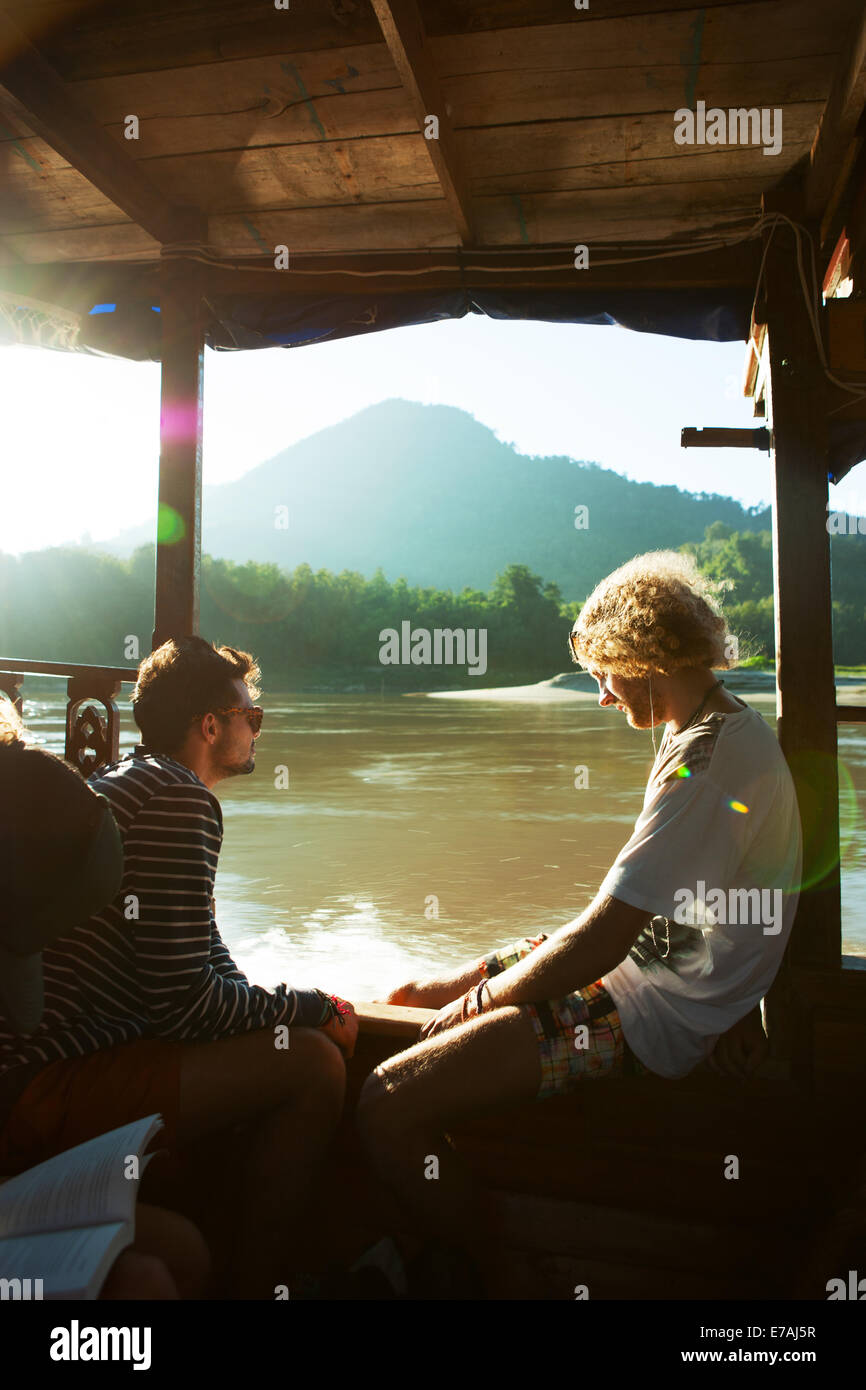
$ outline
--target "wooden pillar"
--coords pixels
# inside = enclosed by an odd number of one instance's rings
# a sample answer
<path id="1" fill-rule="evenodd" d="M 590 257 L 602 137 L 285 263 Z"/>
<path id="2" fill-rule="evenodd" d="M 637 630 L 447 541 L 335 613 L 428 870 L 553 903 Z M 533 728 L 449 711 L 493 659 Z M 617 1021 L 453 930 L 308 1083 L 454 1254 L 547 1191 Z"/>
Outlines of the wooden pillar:
<path id="1" fill-rule="evenodd" d="M 799 278 L 794 233 L 788 225 L 778 225 L 773 232 L 766 259 L 766 316 L 770 356 L 769 412 L 773 436 L 774 495 L 773 516 L 774 584 L 777 666 L 778 733 L 796 785 L 804 836 L 803 886 L 787 959 L 790 968 L 841 969 L 841 897 L 840 893 L 836 701 L 833 663 L 829 536 L 827 530 L 828 452 L 824 378 Z M 803 221 L 798 202 L 766 200 L 765 211 L 784 211 L 794 220 Z M 803 265 L 808 268 L 809 247 L 803 244 Z"/>
<path id="2" fill-rule="evenodd" d="M 198 632 L 201 532 L 202 407 L 204 332 L 203 310 L 197 263 L 173 261 L 162 264 L 160 296 L 162 351 L 159 494 L 155 606 L 154 649 L 168 639 Z"/>

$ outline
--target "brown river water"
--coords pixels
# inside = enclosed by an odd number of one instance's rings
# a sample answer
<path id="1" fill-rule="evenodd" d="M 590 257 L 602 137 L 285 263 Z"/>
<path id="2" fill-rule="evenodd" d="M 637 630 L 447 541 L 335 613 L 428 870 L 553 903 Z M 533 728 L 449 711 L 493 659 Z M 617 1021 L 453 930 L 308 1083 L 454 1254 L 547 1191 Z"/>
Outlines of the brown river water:
<path id="1" fill-rule="evenodd" d="M 226 826 L 215 890 L 217 923 L 237 962 L 256 983 L 318 986 L 358 1001 L 380 998 L 400 982 L 483 954 L 520 936 L 564 925 L 588 905 L 639 814 L 653 753 L 650 731 L 632 731 L 621 714 L 583 693 L 536 703 L 479 699 L 466 699 L 360 695 L 264 695 L 265 723 L 256 747 L 256 772 L 217 784 Z M 838 748 L 843 769 L 843 951 L 866 958 L 866 745 L 861 726 L 841 725 Z M 53 693 L 25 702 L 25 722 L 45 746 L 62 753 L 64 702 Z M 742 695 L 773 724 L 775 696 L 749 693 Z M 121 752 L 138 740 L 125 707 Z M 575 768 L 586 767 L 586 786 L 575 787 Z"/>

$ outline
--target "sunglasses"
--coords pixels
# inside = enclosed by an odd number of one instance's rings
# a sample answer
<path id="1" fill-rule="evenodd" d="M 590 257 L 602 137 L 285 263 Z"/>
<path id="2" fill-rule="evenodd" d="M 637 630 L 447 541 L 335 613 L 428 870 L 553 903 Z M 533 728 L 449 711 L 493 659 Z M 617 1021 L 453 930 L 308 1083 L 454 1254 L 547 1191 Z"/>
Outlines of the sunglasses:
<path id="1" fill-rule="evenodd" d="M 242 714 L 247 718 L 254 737 L 258 737 L 262 724 L 264 711 L 262 707 L 253 706 L 249 707 L 228 707 L 212 711 L 214 714 L 221 715 Z"/>

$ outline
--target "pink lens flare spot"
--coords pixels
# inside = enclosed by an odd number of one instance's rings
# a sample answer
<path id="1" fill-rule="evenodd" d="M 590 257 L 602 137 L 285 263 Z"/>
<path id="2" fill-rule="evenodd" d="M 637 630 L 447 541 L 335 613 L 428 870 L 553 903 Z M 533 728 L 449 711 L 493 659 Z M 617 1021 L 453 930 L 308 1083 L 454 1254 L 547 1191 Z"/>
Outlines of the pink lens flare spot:
<path id="1" fill-rule="evenodd" d="M 164 406 L 161 415 L 161 437 L 171 442 L 178 442 L 195 438 L 199 420 L 199 404 L 193 401 L 187 404 L 178 402 Z"/>

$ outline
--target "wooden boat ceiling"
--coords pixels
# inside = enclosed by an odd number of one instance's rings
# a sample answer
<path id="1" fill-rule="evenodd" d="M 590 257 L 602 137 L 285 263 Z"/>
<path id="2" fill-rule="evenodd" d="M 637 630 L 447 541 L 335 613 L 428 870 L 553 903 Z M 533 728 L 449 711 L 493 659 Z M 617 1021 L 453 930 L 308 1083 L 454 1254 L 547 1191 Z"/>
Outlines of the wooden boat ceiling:
<path id="1" fill-rule="evenodd" d="M 292 0 L 288 11 L 263 0 L 127 0 L 107 4 L 57 0 L 3 0 L 2 11 L 60 79 L 39 119 L 62 123 L 64 92 L 87 127 L 110 137 L 119 165 L 133 163 L 152 217 L 131 215 L 129 200 L 83 159 L 68 158 L 10 90 L 0 92 L 0 265 L 159 262 L 166 210 L 199 209 L 202 242 L 218 258 L 271 264 L 277 244 L 340 264 L 360 254 L 431 251 L 633 246 L 647 247 L 745 231 L 760 215 L 762 197 L 811 152 L 834 83 L 845 64 L 862 8 L 860 0 L 703 0 L 599 0 L 580 12 L 564 0 L 389 3 L 383 0 Z M 782 108 L 782 152 L 768 157 L 760 146 L 676 145 L 673 112 L 700 99 L 717 108 Z M 422 132 L 418 109 L 440 97 L 441 136 L 434 153 Z M 403 37 L 420 98 L 385 38 L 389 18 Z M 0 22 L 0 66 L 15 58 L 15 28 Z M 139 117 L 140 139 L 124 139 L 124 118 Z M 412 45 L 412 16 L 420 13 L 424 34 Z M 711 284 L 710 257 L 704 255 L 699 278 Z"/>

